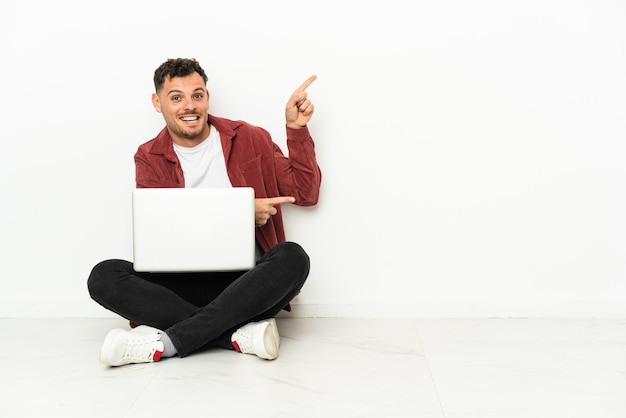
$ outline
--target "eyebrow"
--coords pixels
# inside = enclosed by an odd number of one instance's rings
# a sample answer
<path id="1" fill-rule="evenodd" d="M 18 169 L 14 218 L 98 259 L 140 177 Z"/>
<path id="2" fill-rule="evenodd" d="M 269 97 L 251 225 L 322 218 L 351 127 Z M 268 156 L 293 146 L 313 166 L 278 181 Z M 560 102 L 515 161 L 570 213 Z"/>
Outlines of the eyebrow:
<path id="1" fill-rule="evenodd" d="M 172 94 L 178 94 L 183 93 L 183 91 L 178 89 L 171 89 L 173 90 L 169 90 L 167 93 L 168 96 Z M 197 87 L 199 88 L 194 89 L 192 93 L 196 93 L 200 91 L 204 93 L 205 89 L 201 87 Z"/>

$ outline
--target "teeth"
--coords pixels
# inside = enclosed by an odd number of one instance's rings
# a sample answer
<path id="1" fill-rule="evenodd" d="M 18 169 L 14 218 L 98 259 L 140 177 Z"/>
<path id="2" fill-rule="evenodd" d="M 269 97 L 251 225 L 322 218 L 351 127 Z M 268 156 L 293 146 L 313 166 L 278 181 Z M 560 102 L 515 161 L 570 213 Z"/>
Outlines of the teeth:
<path id="1" fill-rule="evenodd" d="M 198 119 L 198 117 L 196 116 L 192 117 L 182 117 L 181 119 L 184 121 L 194 121 Z"/>

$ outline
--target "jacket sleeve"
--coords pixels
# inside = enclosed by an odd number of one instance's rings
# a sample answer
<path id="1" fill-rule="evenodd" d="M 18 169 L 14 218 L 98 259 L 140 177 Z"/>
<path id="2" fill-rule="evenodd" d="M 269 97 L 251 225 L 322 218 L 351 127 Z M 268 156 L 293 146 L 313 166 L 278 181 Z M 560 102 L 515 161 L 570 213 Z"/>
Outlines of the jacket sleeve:
<path id="1" fill-rule="evenodd" d="M 287 135 L 288 158 L 284 155 L 278 146 L 274 144 L 274 158 L 277 178 L 280 194 L 284 196 L 292 196 L 296 198 L 295 205 L 306 206 L 312 206 L 318 203 L 322 175 L 316 159 L 314 143 L 307 127 L 299 129 L 293 129 L 286 127 Z"/>

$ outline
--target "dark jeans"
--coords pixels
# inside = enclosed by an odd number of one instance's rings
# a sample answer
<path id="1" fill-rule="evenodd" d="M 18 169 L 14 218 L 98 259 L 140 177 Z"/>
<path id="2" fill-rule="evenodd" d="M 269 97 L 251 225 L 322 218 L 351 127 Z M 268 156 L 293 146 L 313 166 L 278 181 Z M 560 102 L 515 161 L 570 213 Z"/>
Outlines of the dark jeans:
<path id="1" fill-rule="evenodd" d="M 87 283 L 91 297 L 102 306 L 136 323 L 152 326 L 167 333 L 181 357 L 205 347 L 217 346 L 232 349 L 230 338 L 235 330 L 248 323 L 274 317 L 297 295 L 304 284 L 309 273 L 309 257 L 300 245 L 290 242 L 275 245 L 261 257 L 253 269 L 242 272 L 178 273 L 135 273 L 131 262 L 113 259 L 101 262 L 93 268 Z"/>

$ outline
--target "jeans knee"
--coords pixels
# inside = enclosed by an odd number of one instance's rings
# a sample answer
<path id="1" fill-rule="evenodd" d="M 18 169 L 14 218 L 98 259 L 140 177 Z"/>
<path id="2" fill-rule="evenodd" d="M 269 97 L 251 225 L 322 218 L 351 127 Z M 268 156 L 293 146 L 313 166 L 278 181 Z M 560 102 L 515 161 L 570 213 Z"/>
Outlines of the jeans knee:
<path id="1" fill-rule="evenodd" d="M 304 264 L 309 265 L 309 257 L 305 250 L 298 243 L 287 241 L 288 242 L 283 242 L 276 245 L 280 252 L 286 257 L 295 261 L 295 262 Z"/>
<path id="2" fill-rule="evenodd" d="M 119 263 L 123 260 L 106 260 L 101 262 L 100 262 L 93 267 L 87 280 L 87 287 L 91 298 L 97 301 L 102 301 L 111 290 L 114 272 L 118 267 Z"/>
<path id="3" fill-rule="evenodd" d="M 284 267 L 295 276 L 302 280 L 308 276 L 310 268 L 310 258 L 304 249 L 297 243 L 288 241 L 276 245 L 275 248 L 279 256 Z"/>

